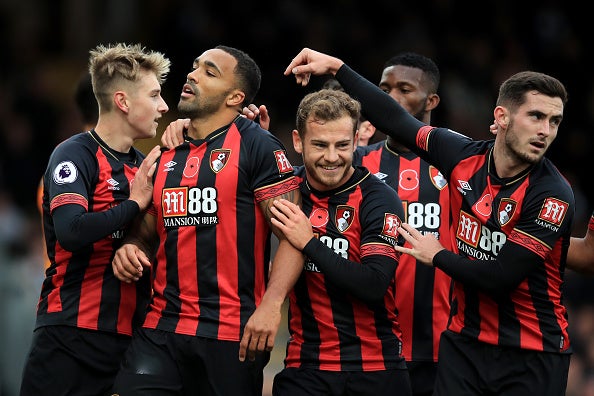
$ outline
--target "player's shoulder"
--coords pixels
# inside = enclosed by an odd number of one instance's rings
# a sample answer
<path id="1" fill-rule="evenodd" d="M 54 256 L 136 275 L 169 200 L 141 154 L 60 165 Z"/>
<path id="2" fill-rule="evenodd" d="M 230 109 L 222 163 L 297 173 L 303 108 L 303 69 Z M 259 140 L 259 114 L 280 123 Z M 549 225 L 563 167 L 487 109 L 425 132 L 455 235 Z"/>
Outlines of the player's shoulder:
<path id="1" fill-rule="evenodd" d="M 264 136 L 266 137 L 273 136 L 271 132 L 263 128 L 257 123 L 244 117 L 239 116 L 234 122 L 238 129 L 238 130 L 242 136 L 249 136 L 260 137 Z"/>
<path id="2" fill-rule="evenodd" d="M 397 195 L 396 191 L 382 180 L 375 175 L 370 172 L 367 168 L 360 165 L 354 165 L 356 177 L 360 180 L 362 185 L 371 192 L 375 193 L 377 191 L 390 195 Z"/>
<path id="3" fill-rule="evenodd" d="M 533 181 L 531 184 L 536 190 L 547 190 L 561 195 L 565 195 L 573 197 L 573 189 L 570 182 L 560 170 L 548 158 L 544 158 L 535 168 L 531 175 Z"/>
<path id="4" fill-rule="evenodd" d="M 69 156 L 78 157 L 87 153 L 97 147 L 98 143 L 94 140 L 88 132 L 81 132 L 70 137 L 66 139 L 59 143 L 54 149 L 52 155 L 55 156 Z"/>

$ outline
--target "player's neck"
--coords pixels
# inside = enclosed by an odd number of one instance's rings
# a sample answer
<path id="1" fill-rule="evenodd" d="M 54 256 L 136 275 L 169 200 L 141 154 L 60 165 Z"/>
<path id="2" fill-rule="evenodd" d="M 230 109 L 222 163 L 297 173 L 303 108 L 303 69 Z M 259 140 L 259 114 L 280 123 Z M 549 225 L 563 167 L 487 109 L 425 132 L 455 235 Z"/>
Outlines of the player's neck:
<path id="1" fill-rule="evenodd" d="M 113 125 L 109 121 L 100 119 L 94 129 L 99 138 L 111 149 L 121 153 L 128 153 L 133 145 L 134 143 L 134 139 L 124 132 L 121 125 Z"/>
<path id="2" fill-rule="evenodd" d="M 230 124 L 240 115 L 236 112 L 220 112 L 208 117 L 198 118 L 191 119 L 187 134 L 190 139 L 203 139 L 213 132 Z"/>

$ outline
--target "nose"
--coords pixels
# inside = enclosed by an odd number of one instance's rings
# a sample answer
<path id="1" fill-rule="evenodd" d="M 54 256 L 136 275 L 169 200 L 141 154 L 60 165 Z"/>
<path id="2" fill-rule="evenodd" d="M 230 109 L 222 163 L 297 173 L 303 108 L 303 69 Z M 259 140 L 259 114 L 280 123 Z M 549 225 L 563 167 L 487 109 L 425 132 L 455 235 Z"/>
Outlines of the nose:
<path id="1" fill-rule="evenodd" d="M 335 147 L 331 146 L 325 150 L 325 154 L 324 156 L 326 161 L 329 162 L 334 162 L 338 160 L 339 156 L 338 157 L 338 152 Z"/>
<path id="2" fill-rule="evenodd" d="M 167 112 L 168 112 L 169 108 L 167 104 L 163 98 L 161 96 L 160 98 L 160 102 L 161 102 L 158 108 L 158 111 L 163 114 Z"/>
<path id="3" fill-rule="evenodd" d="M 196 68 L 187 74 L 187 80 L 190 81 L 197 81 L 197 71 L 198 69 Z"/>
<path id="4" fill-rule="evenodd" d="M 549 136 L 552 132 L 553 127 L 551 126 L 550 121 L 551 120 L 545 119 L 541 124 L 540 128 L 539 129 L 539 134 L 546 136 Z"/>

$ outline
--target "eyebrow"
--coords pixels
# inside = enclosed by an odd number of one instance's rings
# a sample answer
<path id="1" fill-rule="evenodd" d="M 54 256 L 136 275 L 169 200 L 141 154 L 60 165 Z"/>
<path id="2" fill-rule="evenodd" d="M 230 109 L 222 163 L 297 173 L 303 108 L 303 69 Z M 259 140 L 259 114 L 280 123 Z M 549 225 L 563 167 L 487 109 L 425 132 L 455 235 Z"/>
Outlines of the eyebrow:
<path id="1" fill-rule="evenodd" d="M 204 63 L 205 66 L 216 69 L 218 73 L 221 73 L 221 71 L 214 62 L 207 60 L 205 60 Z M 197 66 L 200 62 L 200 58 L 198 57 L 194 60 L 193 64 L 196 69 Z"/>

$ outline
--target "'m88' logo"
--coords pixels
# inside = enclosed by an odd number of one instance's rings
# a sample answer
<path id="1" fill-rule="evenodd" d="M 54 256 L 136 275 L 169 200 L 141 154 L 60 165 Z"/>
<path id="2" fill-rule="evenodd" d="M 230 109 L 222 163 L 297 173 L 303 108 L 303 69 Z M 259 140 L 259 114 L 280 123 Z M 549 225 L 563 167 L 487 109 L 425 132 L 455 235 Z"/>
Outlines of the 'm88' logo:
<path id="1" fill-rule="evenodd" d="M 435 203 L 428 203 L 424 204 L 419 202 L 414 202 L 410 203 L 407 201 L 403 201 L 403 207 L 405 211 L 405 222 L 417 229 L 421 228 L 431 230 L 435 230 L 439 228 L 441 224 L 441 208 L 439 204 Z"/>
<path id="2" fill-rule="evenodd" d="M 175 188 L 165 188 L 162 193 L 162 200 L 161 200 L 163 215 L 165 217 L 182 216 L 200 214 L 209 214 L 216 213 L 218 207 L 216 199 L 217 197 L 217 192 L 215 188 L 211 187 L 200 188 L 196 187 L 189 188 L 187 187 L 177 187 Z"/>

